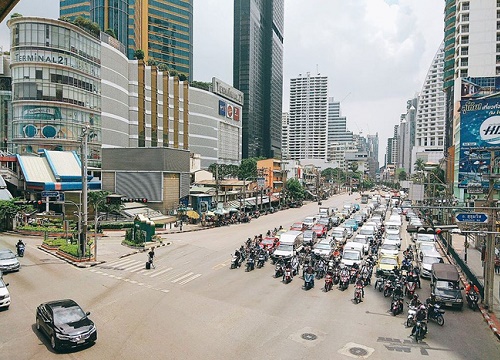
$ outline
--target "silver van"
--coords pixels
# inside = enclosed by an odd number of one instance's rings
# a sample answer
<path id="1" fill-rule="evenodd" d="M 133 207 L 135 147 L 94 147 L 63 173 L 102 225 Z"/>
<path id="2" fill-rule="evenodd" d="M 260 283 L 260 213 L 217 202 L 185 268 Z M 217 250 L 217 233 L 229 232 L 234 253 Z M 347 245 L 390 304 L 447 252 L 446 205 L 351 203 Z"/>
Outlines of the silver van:
<path id="1" fill-rule="evenodd" d="M 286 258 L 291 257 L 298 251 L 302 248 L 304 240 L 303 233 L 299 231 L 290 230 L 280 235 L 280 241 L 279 245 L 273 253 L 272 258 L 282 257 Z"/>

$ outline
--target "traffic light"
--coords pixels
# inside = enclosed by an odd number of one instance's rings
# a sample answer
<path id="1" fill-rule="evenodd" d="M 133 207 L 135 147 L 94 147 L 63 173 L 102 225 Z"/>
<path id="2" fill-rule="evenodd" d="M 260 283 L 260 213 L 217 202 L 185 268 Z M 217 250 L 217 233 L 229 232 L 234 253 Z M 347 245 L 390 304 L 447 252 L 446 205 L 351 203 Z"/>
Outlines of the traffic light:
<path id="1" fill-rule="evenodd" d="M 434 234 L 436 233 L 434 228 L 432 227 L 424 228 L 426 227 L 422 227 L 418 228 L 417 232 L 423 234 Z"/>

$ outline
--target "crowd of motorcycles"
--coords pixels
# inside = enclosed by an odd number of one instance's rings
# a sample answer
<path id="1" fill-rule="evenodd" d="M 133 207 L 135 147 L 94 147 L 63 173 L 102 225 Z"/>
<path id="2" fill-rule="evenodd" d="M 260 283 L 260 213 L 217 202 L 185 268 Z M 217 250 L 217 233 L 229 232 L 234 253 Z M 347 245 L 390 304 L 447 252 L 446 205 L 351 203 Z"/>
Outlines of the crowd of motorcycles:
<path id="1" fill-rule="evenodd" d="M 249 238 L 233 255 L 231 263 L 231 270 L 244 266 L 246 272 L 252 271 L 256 268 L 262 268 L 268 260 L 274 265 L 274 277 L 287 284 L 300 274 L 304 282 L 302 288 L 307 291 L 315 287 L 315 280 L 324 279 L 323 292 L 329 292 L 335 286 L 341 291 L 347 290 L 350 284 L 354 285 L 354 296 L 352 300 L 356 305 L 362 302 L 364 297 L 364 288 L 371 285 L 371 278 L 381 242 L 382 232 L 378 232 L 370 244 L 369 254 L 361 265 L 345 266 L 340 262 L 342 250 L 341 245 L 328 257 L 322 257 L 313 253 L 310 246 L 304 246 L 299 253 L 290 258 L 274 258 L 268 247 L 262 245 L 262 235 L 255 236 L 253 240 Z M 412 245 L 403 252 L 403 260 L 400 268 L 396 267 L 390 272 L 377 272 L 375 277 L 374 290 L 378 290 L 385 297 L 391 299 L 389 311 L 395 316 L 404 313 L 404 303 L 407 303 L 407 315 L 405 323 L 406 327 L 413 329 L 410 336 L 414 336 L 416 341 L 421 341 L 427 335 L 427 321 L 434 321 L 440 326 L 444 326 L 444 311 L 439 303 L 432 296 L 423 302 L 419 300 L 416 289 L 421 287 L 418 267 L 414 265 L 415 258 Z M 471 291 L 467 296 L 467 300 L 471 309 L 477 308 L 478 295 Z M 281 228 L 266 232 L 268 236 L 274 236 Z"/>

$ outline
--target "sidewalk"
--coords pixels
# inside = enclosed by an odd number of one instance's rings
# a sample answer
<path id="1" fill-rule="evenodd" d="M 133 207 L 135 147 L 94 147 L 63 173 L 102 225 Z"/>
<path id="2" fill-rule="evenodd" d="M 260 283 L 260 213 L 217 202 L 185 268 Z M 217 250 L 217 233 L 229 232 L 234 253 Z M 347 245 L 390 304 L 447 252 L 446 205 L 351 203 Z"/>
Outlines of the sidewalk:
<path id="1" fill-rule="evenodd" d="M 500 274 L 495 274 L 494 282 L 493 301 L 493 305 L 489 312 L 480 303 L 480 308 L 483 316 L 492 330 L 500 340 Z M 481 260 L 481 254 L 479 250 L 475 248 L 475 243 L 471 240 L 469 240 L 469 246 L 467 250 L 467 261 L 466 263 L 471 271 L 478 279 L 484 287 L 484 272 L 483 263 Z M 452 234 L 452 246 L 461 259 L 465 261 L 465 250 L 464 246 L 465 236 L 457 234 Z M 462 278 L 462 282 L 466 285 L 468 280 L 460 270 L 460 274 Z M 452 262 L 451 255 L 447 258 Z"/>

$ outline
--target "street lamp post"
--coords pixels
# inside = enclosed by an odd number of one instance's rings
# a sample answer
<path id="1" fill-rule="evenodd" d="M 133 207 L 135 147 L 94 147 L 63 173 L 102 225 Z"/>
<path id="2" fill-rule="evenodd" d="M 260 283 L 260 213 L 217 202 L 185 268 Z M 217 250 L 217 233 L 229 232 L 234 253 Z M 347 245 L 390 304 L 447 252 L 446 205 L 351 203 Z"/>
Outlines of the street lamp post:
<path id="1" fill-rule="evenodd" d="M 83 223 L 81 229 L 81 237 L 80 241 L 83 243 L 78 244 L 81 246 L 82 254 L 85 255 L 86 253 L 86 248 L 88 221 L 88 206 L 87 202 L 88 200 L 87 177 L 87 151 L 88 139 L 90 128 L 90 124 L 86 124 L 82 129 L 82 138 L 81 136 L 82 146 L 81 158 L 82 166 L 82 221 Z"/>

